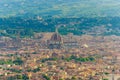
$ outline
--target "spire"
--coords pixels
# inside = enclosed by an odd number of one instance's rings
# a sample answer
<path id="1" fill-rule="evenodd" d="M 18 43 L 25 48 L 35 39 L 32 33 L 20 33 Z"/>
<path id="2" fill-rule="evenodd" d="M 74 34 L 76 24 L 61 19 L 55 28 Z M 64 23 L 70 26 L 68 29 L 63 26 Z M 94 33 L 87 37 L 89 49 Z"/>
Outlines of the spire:
<path id="1" fill-rule="evenodd" d="M 55 32 L 58 33 L 58 28 L 57 26 Z"/>

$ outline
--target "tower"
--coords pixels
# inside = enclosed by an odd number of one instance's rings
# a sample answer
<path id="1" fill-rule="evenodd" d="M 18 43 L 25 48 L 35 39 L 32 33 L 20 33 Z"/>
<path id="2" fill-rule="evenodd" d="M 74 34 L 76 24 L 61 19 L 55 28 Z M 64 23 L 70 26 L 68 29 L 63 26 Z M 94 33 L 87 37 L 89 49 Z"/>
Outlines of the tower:
<path id="1" fill-rule="evenodd" d="M 62 47 L 62 38 L 58 31 L 58 27 L 57 26 L 54 34 L 53 34 L 48 42 L 48 48 L 51 49 L 61 49 Z"/>

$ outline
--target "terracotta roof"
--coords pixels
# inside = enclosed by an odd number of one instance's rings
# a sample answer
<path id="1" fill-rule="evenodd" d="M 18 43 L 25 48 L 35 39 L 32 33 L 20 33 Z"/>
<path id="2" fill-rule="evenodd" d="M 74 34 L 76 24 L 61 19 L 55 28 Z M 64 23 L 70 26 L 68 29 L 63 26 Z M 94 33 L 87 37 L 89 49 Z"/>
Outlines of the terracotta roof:
<path id="1" fill-rule="evenodd" d="M 51 38 L 51 41 L 61 41 L 62 40 L 60 35 L 58 33 L 54 33 Z"/>

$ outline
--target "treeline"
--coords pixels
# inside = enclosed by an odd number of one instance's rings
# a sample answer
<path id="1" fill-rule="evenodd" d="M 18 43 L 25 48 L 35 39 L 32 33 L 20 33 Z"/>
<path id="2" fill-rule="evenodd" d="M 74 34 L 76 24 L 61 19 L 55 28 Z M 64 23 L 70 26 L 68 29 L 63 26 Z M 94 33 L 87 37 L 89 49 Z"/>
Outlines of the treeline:
<path id="1" fill-rule="evenodd" d="M 33 36 L 35 32 L 53 32 L 55 31 L 55 27 L 58 26 L 62 26 L 59 28 L 59 32 L 64 35 L 70 32 L 76 34 L 74 35 L 78 35 L 87 34 L 84 31 L 90 30 L 91 28 L 96 26 L 100 27 L 100 26 L 104 25 L 105 27 L 109 32 L 102 33 L 105 35 L 113 35 L 111 34 L 119 35 L 119 33 L 115 31 L 119 29 L 120 29 L 120 17 L 107 17 L 91 18 L 81 18 L 83 17 L 79 18 L 40 18 L 36 16 L 37 17 L 30 17 L 32 18 L 24 17 L 26 18 L 16 17 L 4 18 L 0 18 L 0 30 L 7 30 L 4 32 L 5 31 L 0 31 L 1 35 L 8 36 L 17 36 L 18 34 L 19 33 L 21 37 L 28 36 Z M 110 30 L 112 31 L 109 31 Z"/>
<path id="2" fill-rule="evenodd" d="M 73 60 L 77 62 L 94 62 L 95 60 L 95 58 L 91 56 L 87 57 L 79 57 L 79 58 L 73 55 L 69 57 L 64 59 L 64 60 L 69 61 Z"/>

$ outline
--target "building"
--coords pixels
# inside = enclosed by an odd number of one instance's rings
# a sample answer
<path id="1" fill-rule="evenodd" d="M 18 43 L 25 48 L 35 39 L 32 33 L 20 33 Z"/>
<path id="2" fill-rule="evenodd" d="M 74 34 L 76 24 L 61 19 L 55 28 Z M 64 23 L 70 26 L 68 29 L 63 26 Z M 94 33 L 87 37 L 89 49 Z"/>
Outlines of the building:
<path id="1" fill-rule="evenodd" d="M 79 48 L 79 43 L 78 42 L 72 33 L 67 34 L 69 35 L 64 36 L 63 40 L 64 48 Z"/>
<path id="2" fill-rule="evenodd" d="M 56 31 L 53 35 L 52 35 L 50 40 L 48 40 L 48 48 L 51 49 L 61 49 L 62 47 L 62 38 L 60 34 L 59 34 L 57 30 Z"/>
<path id="3" fill-rule="evenodd" d="M 49 41 L 48 39 L 47 45 L 48 43 L 48 48 L 51 49 L 58 49 L 65 48 L 63 49 L 74 48 L 79 48 L 79 44 L 78 41 L 75 36 L 71 33 L 70 33 L 67 35 L 62 36 L 59 34 L 57 28 L 56 31 L 51 37 Z"/>

